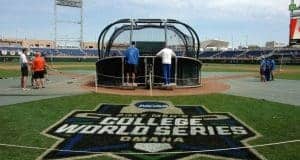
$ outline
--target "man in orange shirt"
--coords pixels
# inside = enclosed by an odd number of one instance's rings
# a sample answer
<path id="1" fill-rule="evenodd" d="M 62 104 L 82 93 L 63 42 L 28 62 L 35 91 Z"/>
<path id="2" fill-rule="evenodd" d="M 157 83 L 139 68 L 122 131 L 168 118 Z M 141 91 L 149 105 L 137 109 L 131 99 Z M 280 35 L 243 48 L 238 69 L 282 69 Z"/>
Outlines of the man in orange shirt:
<path id="1" fill-rule="evenodd" d="M 46 66 L 45 58 L 41 57 L 41 53 L 40 52 L 36 52 L 35 57 L 32 63 L 32 67 L 34 72 L 34 76 L 33 74 L 35 84 L 35 88 L 41 88 L 39 87 L 45 88 L 44 83 L 44 70 Z"/>

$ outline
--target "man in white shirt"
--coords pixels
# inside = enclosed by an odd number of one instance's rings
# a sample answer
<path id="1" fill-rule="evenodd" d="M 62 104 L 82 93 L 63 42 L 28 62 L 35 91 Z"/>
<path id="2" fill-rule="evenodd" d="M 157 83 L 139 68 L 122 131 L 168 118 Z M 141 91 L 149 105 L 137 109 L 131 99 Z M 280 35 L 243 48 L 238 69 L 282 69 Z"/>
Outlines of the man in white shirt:
<path id="1" fill-rule="evenodd" d="M 28 49 L 24 48 L 20 54 L 20 58 L 21 74 L 21 86 L 24 91 L 29 90 L 26 88 L 28 73 L 28 60 L 26 56 L 26 55 L 28 51 Z"/>
<path id="2" fill-rule="evenodd" d="M 168 85 L 170 84 L 171 70 L 172 57 L 176 57 L 176 55 L 172 49 L 166 47 L 166 48 L 163 49 L 156 54 L 156 56 L 158 56 L 162 57 L 163 72 L 164 78 L 164 85 Z"/>

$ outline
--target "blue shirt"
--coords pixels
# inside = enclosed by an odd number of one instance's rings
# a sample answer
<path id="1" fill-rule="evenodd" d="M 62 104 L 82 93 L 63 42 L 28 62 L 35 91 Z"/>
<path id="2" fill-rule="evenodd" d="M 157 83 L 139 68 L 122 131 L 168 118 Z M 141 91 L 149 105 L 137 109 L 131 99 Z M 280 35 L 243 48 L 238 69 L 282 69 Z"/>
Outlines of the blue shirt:
<path id="1" fill-rule="evenodd" d="M 260 66 L 263 71 L 267 70 L 266 69 L 266 61 L 263 59 L 261 62 Z"/>
<path id="2" fill-rule="evenodd" d="M 272 58 L 271 63 L 271 70 L 275 70 L 275 62 Z"/>
<path id="3" fill-rule="evenodd" d="M 266 68 L 267 70 L 271 70 L 271 61 L 270 60 L 266 60 Z"/>
<path id="4" fill-rule="evenodd" d="M 129 47 L 125 52 L 125 60 L 127 64 L 132 64 L 137 65 L 139 61 L 139 50 L 135 47 Z"/>

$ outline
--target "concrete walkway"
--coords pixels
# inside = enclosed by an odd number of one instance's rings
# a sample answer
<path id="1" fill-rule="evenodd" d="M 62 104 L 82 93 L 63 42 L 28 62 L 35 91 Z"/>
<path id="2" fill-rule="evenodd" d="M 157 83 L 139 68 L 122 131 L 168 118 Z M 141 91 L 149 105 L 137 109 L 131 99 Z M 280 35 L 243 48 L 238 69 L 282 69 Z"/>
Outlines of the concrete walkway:
<path id="1" fill-rule="evenodd" d="M 75 95 L 86 93 L 90 92 L 86 90 L 85 90 L 80 87 L 81 82 L 80 77 L 70 76 L 50 76 L 47 78 L 50 80 L 46 82 L 46 88 L 36 89 L 32 89 L 29 87 L 27 87 L 31 89 L 29 91 L 23 91 L 20 87 L 20 82 L 19 78 L 14 78 L 4 79 L 0 80 L 0 106 L 19 103 L 32 101 L 51 98 L 64 96 Z M 28 86 L 30 86 L 30 82 L 27 82 Z"/>
<path id="2" fill-rule="evenodd" d="M 239 96 L 249 97 L 259 99 L 264 99 L 270 101 L 300 106 L 300 81 L 298 80 L 287 80 L 277 79 L 277 80 L 264 83 L 260 82 L 258 78 L 250 77 L 246 77 L 248 78 L 235 79 L 225 80 L 226 83 L 230 84 L 231 88 L 225 93 L 227 94 Z"/>
<path id="3" fill-rule="evenodd" d="M 264 99 L 270 101 L 300 106 L 300 80 L 291 80 L 277 79 L 274 81 L 264 83 L 260 82 L 259 78 L 254 76 L 250 76 L 248 77 L 228 79 L 223 79 L 219 80 L 231 86 L 230 89 L 225 92 L 225 94 L 240 96 L 248 97 L 258 99 Z M 236 75 L 240 76 L 247 75 L 251 74 L 251 72 L 204 72 L 202 75 L 203 78 L 220 77 L 232 76 Z"/>
<path id="4" fill-rule="evenodd" d="M 233 76 L 241 76 L 249 74 L 253 74 L 253 72 L 202 72 L 201 74 L 202 78 L 207 78 L 218 77 Z"/>

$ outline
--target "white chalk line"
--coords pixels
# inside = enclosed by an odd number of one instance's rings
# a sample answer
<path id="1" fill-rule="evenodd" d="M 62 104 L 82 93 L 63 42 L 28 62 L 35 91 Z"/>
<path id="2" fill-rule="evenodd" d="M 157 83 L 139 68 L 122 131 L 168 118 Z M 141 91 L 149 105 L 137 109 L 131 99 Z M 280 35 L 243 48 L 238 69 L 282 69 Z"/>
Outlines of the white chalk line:
<path id="1" fill-rule="evenodd" d="M 246 149 L 259 148 L 263 147 L 279 145 L 284 144 L 295 143 L 300 142 L 300 139 L 296 139 L 294 140 L 284 141 L 271 143 L 261 144 L 249 146 L 239 147 L 228 148 L 214 149 L 205 150 L 193 151 L 166 152 L 146 153 L 143 152 L 137 153 L 115 152 L 93 152 L 89 151 L 69 150 L 61 150 L 57 149 L 40 147 L 28 146 L 21 145 L 11 144 L 0 143 L 0 147 L 1 146 L 9 148 L 20 148 L 36 150 L 45 150 L 52 151 L 67 152 L 76 153 L 95 154 L 101 154 L 108 153 L 122 155 L 148 155 L 167 154 L 176 154 L 195 153 L 200 153 L 213 152 L 224 151 L 233 150 Z"/>

